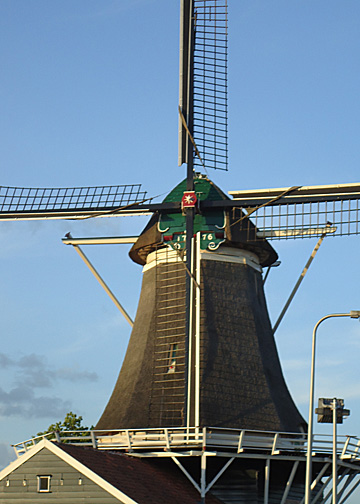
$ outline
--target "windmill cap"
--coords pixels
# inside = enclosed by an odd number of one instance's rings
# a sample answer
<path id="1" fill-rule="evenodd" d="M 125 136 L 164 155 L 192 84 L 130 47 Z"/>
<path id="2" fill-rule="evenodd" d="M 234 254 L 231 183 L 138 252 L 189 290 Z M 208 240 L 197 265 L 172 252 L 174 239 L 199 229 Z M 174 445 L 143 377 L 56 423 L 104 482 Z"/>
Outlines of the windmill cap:
<path id="1" fill-rule="evenodd" d="M 198 204 L 194 220 L 194 233 L 199 232 L 222 232 L 224 236 L 224 245 L 251 251 L 257 255 L 261 266 L 268 266 L 274 263 L 278 258 L 277 253 L 267 241 L 257 237 L 257 228 L 240 209 L 223 208 L 207 209 L 201 207 L 202 202 L 211 201 L 231 200 L 228 196 L 207 177 L 197 173 L 194 179 L 194 188 Z M 164 246 L 164 236 L 178 236 L 185 233 L 186 227 L 186 220 L 180 209 L 181 200 L 187 187 L 186 178 L 176 186 L 164 199 L 163 203 L 179 203 L 179 210 L 156 213 L 152 217 L 129 252 L 130 258 L 135 262 L 142 265 L 146 264 L 147 255 L 159 247 Z M 246 222 L 246 226 L 239 225 L 239 220 Z"/>

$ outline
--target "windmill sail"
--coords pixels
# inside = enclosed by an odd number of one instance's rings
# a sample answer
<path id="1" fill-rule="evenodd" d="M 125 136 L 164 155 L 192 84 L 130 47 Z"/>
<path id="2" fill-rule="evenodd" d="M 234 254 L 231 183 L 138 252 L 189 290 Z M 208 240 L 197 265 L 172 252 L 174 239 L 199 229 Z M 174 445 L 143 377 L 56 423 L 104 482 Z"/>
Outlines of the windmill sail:
<path id="1" fill-rule="evenodd" d="M 238 216 L 237 226 L 244 232 L 249 240 L 266 239 L 278 239 L 301 238 L 319 236 L 324 233 L 335 236 L 359 234 L 360 230 L 359 214 L 360 208 L 360 183 L 343 184 L 272 189 L 249 191 L 231 191 L 230 193 L 234 198 L 231 203 L 238 208 L 234 209 Z M 249 218 L 244 218 L 247 214 L 258 230 L 255 237 L 249 224 Z"/>
<path id="2" fill-rule="evenodd" d="M 227 0 L 183 0 L 181 11 L 180 66 L 180 88 L 179 155 L 179 165 L 189 161 L 188 151 L 193 158 L 193 165 L 208 168 L 227 170 L 228 166 L 228 149 L 227 145 L 228 131 L 227 82 L 227 38 L 228 34 L 227 25 Z M 188 146 L 189 135 L 192 136 L 192 149 Z"/>
<path id="3" fill-rule="evenodd" d="M 0 187 L 0 220 L 23 219 L 50 219 L 83 218 L 87 216 L 94 216 L 102 212 L 109 212 L 143 202 L 146 198 L 146 192 L 141 190 L 141 184 L 104 186 L 65 188 L 46 188 Z"/>

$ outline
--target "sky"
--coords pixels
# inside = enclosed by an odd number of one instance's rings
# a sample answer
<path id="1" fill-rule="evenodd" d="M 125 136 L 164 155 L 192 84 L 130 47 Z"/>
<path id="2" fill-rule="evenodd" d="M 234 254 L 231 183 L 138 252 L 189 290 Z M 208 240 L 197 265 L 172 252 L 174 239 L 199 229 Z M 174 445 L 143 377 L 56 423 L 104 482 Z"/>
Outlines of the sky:
<path id="1" fill-rule="evenodd" d="M 6 186 L 37 187 L 64 187 L 140 183 L 150 196 L 165 196 L 185 175 L 184 167 L 177 167 L 179 1 L 161 0 L 0 0 L 0 184 Z M 212 171 L 209 175 L 224 191 L 301 185 L 359 182 L 360 139 L 360 3 L 356 0 L 250 0 L 229 0 L 229 172 Z M 136 217 L 72 221 L 0 222 L 0 306 L 1 328 L 0 367 L 0 466 L 4 466 L 13 456 L 9 445 L 28 439 L 72 410 L 83 417 L 85 426 L 97 423 L 117 378 L 131 329 L 71 247 L 63 245 L 61 239 L 69 230 L 73 236 L 118 236 L 139 234 L 147 219 Z M 314 324 L 324 315 L 360 309 L 358 256 L 360 236 L 326 238 L 275 337 L 284 373 L 292 396 L 306 419 L 308 412 L 311 337 Z M 329 319 L 319 328 L 315 397 L 342 397 L 352 414 L 339 429 L 339 434 L 360 435 L 360 380 L 358 374 L 360 350 L 360 324 L 355 319 Z M 141 267 L 131 262 L 126 245 L 84 246 L 84 251 L 134 318 L 141 285 Z M 313 239 L 273 241 L 282 265 L 271 272 L 266 283 L 267 304 L 274 323 L 317 241 Z M 315 427 L 320 432 L 331 434 L 331 426 Z"/>

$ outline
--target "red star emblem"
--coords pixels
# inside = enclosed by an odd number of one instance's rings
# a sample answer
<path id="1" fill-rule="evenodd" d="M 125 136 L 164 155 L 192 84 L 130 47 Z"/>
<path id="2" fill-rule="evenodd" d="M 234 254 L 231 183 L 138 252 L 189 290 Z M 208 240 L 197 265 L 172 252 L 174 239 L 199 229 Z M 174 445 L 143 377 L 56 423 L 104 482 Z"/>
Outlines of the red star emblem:
<path id="1" fill-rule="evenodd" d="M 190 208 L 195 207 L 196 201 L 197 203 L 197 198 L 195 192 L 196 191 L 185 191 L 181 200 L 182 208 Z"/>

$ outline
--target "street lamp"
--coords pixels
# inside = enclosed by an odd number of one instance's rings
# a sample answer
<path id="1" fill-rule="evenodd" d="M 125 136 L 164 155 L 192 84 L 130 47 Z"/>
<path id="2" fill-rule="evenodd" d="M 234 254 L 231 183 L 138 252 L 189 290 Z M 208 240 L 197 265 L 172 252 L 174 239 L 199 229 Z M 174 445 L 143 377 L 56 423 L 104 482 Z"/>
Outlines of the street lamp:
<path id="1" fill-rule="evenodd" d="M 333 423 L 333 442 L 332 465 L 332 476 L 333 480 L 332 493 L 332 504 L 337 504 L 337 423 L 343 423 L 343 418 L 350 415 L 350 410 L 344 408 L 344 400 L 335 398 L 319 398 L 319 407 L 314 410 L 318 415 L 318 423 Z"/>
<path id="2" fill-rule="evenodd" d="M 349 313 L 331 314 L 323 317 L 317 322 L 314 328 L 312 338 L 312 350 L 311 367 L 310 386 L 309 409 L 308 431 L 307 440 L 306 472 L 305 489 L 305 504 L 310 504 L 312 476 L 312 460 L 313 428 L 314 398 L 315 361 L 316 339 L 316 333 L 319 326 L 323 321 L 329 318 L 342 317 L 348 317 L 356 319 L 360 319 L 360 311 L 350 311 Z"/>

